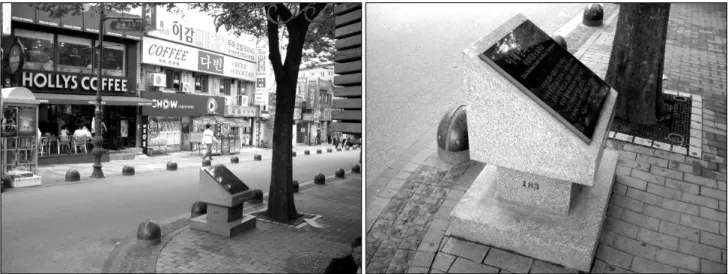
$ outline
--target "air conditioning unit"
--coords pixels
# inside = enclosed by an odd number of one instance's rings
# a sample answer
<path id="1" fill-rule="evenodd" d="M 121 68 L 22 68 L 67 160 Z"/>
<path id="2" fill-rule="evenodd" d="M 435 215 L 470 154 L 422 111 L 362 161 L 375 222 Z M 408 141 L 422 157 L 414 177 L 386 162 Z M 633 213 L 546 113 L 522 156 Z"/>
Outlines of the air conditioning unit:
<path id="1" fill-rule="evenodd" d="M 159 87 L 166 87 L 166 74 L 154 73 L 152 74 L 153 82 L 152 86 Z"/>
<path id="2" fill-rule="evenodd" d="M 183 83 L 183 85 L 182 92 L 186 93 L 190 93 L 192 88 L 190 83 Z"/>

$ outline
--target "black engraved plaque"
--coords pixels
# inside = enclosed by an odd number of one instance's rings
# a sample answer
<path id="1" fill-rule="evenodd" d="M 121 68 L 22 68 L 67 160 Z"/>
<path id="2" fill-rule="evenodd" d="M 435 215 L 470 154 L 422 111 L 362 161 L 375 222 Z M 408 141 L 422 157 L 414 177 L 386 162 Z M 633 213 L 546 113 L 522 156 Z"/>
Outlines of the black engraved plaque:
<path id="1" fill-rule="evenodd" d="M 248 186 L 244 183 L 228 169 L 223 165 L 215 165 L 204 169 L 208 175 L 220 185 L 224 189 L 231 194 L 236 194 L 244 191 L 249 190 Z"/>
<path id="2" fill-rule="evenodd" d="M 562 48 L 549 36 L 528 19 L 479 56 L 492 66 L 563 123 L 585 141 L 590 143 L 604 103 L 610 91 L 610 87 L 575 57 Z"/>

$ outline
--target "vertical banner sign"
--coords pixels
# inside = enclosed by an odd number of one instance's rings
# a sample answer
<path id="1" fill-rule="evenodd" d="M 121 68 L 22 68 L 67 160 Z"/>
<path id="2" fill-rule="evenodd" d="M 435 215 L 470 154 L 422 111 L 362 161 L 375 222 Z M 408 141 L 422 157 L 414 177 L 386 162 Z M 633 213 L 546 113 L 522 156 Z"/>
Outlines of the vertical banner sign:
<path id="1" fill-rule="evenodd" d="M 317 88 L 317 80 L 315 79 L 313 80 L 309 79 L 308 84 L 308 89 L 306 101 L 308 102 L 307 105 L 308 108 L 316 108 L 317 104 L 316 98 Z"/>
<path id="2" fill-rule="evenodd" d="M 142 122 L 141 120 L 142 128 L 141 134 L 142 140 L 141 138 L 143 153 L 144 154 L 148 155 L 148 142 L 149 138 L 148 129 L 148 116 L 142 116 Z"/>
<path id="3" fill-rule="evenodd" d="M 265 88 L 266 86 L 266 79 L 264 78 L 257 78 L 256 88 Z"/>
<path id="4" fill-rule="evenodd" d="M 127 138 L 128 136 L 128 120 L 120 120 L 120 134 L 122 138 Z"/>
<path id="5" fill-rule="evenodd" d="M 156 30 L 157 28 L 157 10 L 155 6 L 150 4 L 144 4 L 143 7 L 143 18 L 144 30 L 147 31 Z"/>
<path id="6" fill-rule="evenodd" d="M 259 54 L 258 57 L 258 61 L 257 72 L 260 73 L 265 73 L 265 59 L 266 61 L 265 55 L 261 54 Z"/>
<path id="7" fill-rule="evenodd" d="M 2 24 L 2 35 L 8 36 L 11 35 L 11 8 L 10 3 L 2 3 Z"/>

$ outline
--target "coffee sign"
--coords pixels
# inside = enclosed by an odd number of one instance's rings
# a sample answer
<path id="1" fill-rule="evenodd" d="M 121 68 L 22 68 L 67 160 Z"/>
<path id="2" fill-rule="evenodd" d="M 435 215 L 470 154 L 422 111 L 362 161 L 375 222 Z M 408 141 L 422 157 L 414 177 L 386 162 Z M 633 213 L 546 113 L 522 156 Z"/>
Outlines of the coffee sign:
<path id="1" fill-rule="evenodd" d="M 8 61 L 9 63 L 10 73 L 13 74 L 22 69 L 24 62 L 25 57 L 24 51 L 24 47 L 18 41 L 12 45 L 10 49 Z"/>
<path id="2" fill-rule="evenodd" d="M 97 91 L 98 82 L 97 77 L 84 74 L 58 73 L 54 72 L 27 71 L 22 71 L 21 86 L 29 88 L 46 89 L 62 89 L 66 90 Z M 128 92 L 127 87 L 127 79 L 125 78 L 107 76 L 102 78 L 101 85 L 103 91 L 110 92 L 120 92 L 124 93 Z"/>

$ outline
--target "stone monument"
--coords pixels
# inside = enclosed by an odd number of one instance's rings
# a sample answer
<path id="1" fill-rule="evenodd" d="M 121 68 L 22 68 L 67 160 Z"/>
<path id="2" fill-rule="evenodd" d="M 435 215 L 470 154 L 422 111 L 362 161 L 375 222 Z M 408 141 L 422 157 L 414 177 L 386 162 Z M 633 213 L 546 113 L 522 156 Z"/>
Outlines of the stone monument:
<path id="1" fill-rule="evenodd" d="M 199 191 L 201 195 L 199 201 L 207 204 L 207 214 L 190 219 L 190 227 L 194 229 L 205 231 L 231 238 L 245 231 L 256 227 L 256 217 L 247 214 L 243 214 L 243 203 L 250 200 L 254 197 L 254 192 L 223 165 L 216 165 L 208 167 L 200 168 Z"/>
<path id="2" fill-rule="evenodd" d="M 469 132 L 470 158 L 487 164 L 451 214 L 450 235 L 456 237 L 497 247 L 586 272 L 590 270 L 613 184 L 618 155 L 614 150 L 605 148 L 607 138 L 614 112 L 617 93 L 602 80 L 530 21 L 519 14 L 502 25 L 464 51 L 465 71 L 464 75 L 469 105 L 467 120 Z"/>

